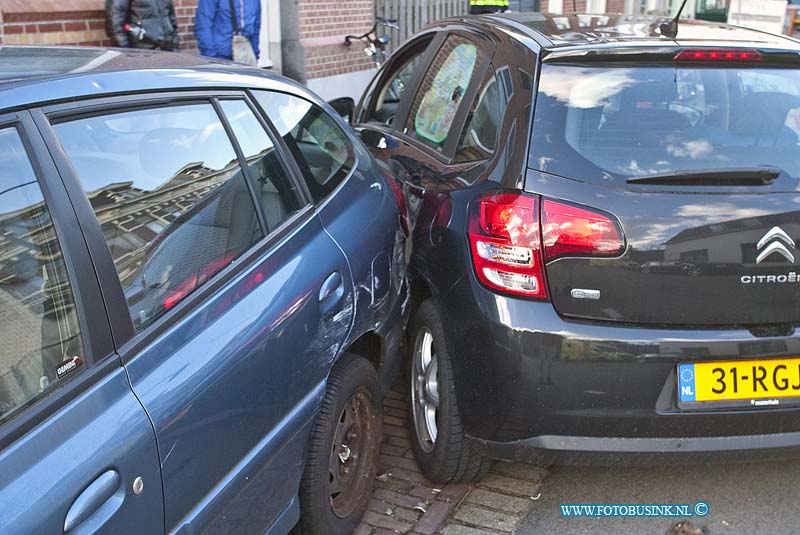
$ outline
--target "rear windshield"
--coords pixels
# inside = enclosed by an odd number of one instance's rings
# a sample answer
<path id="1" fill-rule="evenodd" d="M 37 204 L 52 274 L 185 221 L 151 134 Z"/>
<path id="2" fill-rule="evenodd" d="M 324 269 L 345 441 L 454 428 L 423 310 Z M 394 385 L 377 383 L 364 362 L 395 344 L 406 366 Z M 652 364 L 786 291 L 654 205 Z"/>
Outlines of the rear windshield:
<path id="1" fill-rule="evenodd" d="M 792 177 L 800 179 L 800 71 L 787 69 L 745 68 L 643 67 L 639 68 L 544 65 L 540 81 L 532 140 L 530 166 L 548 173 L 598 183 L 613 183 L 633 177 L 682 170 L 700 170 L 765 166 L 778 167 Z"/>

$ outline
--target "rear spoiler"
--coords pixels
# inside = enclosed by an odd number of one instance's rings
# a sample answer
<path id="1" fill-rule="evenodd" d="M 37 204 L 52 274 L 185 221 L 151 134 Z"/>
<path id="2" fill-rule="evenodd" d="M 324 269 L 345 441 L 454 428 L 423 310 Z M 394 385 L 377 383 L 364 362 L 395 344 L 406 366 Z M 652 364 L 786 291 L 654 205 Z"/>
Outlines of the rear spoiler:
<path id="1" fill-rule="evenodd" d="M 635 46 L 627 47 L 618 45 L 588 49 L 583 47 L 569 47 L 542 51 L 542 63 L 562 63 L 590 65 L 599 63 L 608 64 L 630 64 L 634 63 L 638 66 L 675 64 L 713 67 L 728 66 L 761 66 L 765 67 L 800 66 L 800 50 L 743 48 L 720 46 L 680 46 L 674 44 L 659 46 Z"/>

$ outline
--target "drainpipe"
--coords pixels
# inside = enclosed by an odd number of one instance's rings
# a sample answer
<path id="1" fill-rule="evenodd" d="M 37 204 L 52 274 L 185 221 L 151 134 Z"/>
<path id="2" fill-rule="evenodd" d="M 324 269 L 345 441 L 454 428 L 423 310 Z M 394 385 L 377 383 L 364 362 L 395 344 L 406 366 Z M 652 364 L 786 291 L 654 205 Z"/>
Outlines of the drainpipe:
<path id="1" fill-rule="evenodd" d="M 282 74 L 302 84 L 306 84 L 306 70 L 304 48 L 300 41 L 299 34 L 299 6 L 300 0 L 280 0 L 281 30 L 281 42 Z"/>

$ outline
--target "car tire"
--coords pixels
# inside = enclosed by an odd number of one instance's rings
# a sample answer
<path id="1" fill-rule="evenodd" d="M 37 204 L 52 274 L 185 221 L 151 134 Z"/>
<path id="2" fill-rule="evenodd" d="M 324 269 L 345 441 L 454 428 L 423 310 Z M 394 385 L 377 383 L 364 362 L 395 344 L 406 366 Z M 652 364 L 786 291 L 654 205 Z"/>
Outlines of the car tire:
<path id="1" fill-rule="evenodd" d="M 408 344 L 409 354 L 409 421 L 411 440 L 416 459 L 424 474 L 431 480 L 438 483 L 465 483 L 479 480 L 485 476 L 493 462 L 475 449 L 474 445 L 466 439 L 457 406 L 450 354 L 447 347 L 442 321 L 435 302 L 429 298 L 421 303 L 414 314 L 410 323 Z"/>
<path id="2" fill-rule="evenodd" d="M 366 359 L 352 354 L 343 354 L 331 372 L 319 413 L 312 429 L 307 458 L 300 486 L 300 520 L 293 533 L 305 535 L 349 535 L 356 529 L 370 499 L 375 478 L 382 433 L 382 395 L 376 371 Z"/>

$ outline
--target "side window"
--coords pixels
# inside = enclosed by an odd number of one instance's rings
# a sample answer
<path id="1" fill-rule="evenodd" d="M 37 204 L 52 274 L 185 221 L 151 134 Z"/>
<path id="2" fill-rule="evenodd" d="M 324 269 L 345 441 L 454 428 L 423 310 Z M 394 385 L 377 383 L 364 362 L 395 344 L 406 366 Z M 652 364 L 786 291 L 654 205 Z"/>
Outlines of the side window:
<path id="1" fill-rule="evenodd" d="M 268 229 L 272 230 L 301 208 L 296 191 L 288 172 L 282 163 L 273 142 L 247 103 L 242 100 L 222 100 L 220 104 L 229 122 L 250 169 L 257 181 L 255 189 L 265 214 Z"/>
<path id="2" fill-rule="evenodd" d="M 268 91 L 253 91 L 255 97 L 277 129 L 299 166 L 313 198 L 315 202 L 319 202 L 332 192 L 348 175 L 355 164 L 354 150 L 346 135 L 334 120 L 321 108 L 304 99 L 283 93 Z"/>
<path id="3" fill-rule="evenodd" d="M 70 375 L 81 369 L 83 352 L 74 299 L 67 275 L 65 262 L 52 223 L 51 218 L 24 147 L 15 128 L 0 130 L 0 338 L 2 345 L 0 356 L 0 423 L 17 410 L 29 404 Z"/>
<path id="4" fill-rule="evenodd" d="M 409 115 L 406 132 L 436 149 L 442 151 L 454 119 L 475 71 L 481 62 L 481 55 L 477 46 L 465 38 L 458 35 L 451 35 L 446 39 L 434 58 L 420 85 Z"/>
<path id="5" fill-rule="evenodd" d="M 54 128 L 88 196 L 103 231 L 121 281 L 135 329 L 142 330 L 229 264 L 263 236 L 254 203 L 232 145 L 212 104 L 203 103 L 132 111 L 96 116 L 55 124 Z"/>
<path id="6" fill-rule="evenodd" d="M 401 100 L 411 82 L 416 71 L 420 66 L 423 57 L 432 38 L 426 38 L 411 48 L 403 59 L 390 67 L 391 70 L 381 87 L 374 92 L 373 100 L 370 104 L 366 121 L 391 125 L 397 112 Z"/>
<path id="7" fill-rule="evenodd" d="M 741 82 L 741 87 L 744 94 L 763 92 L 782 93 L 786 93 L 795 96 L 800 96 L 800 92 L 797 81 L 789 77 L 779 75 L 774 75 L 760 71 L 754 74 L 744 69 L 737 72 Z"/>
<path id="8" fill-rule="evenodd" d="M 494 72 L 491 68 L 487 73 L 478 92 L 460 136 L 454 159 L 457 162 L 465 162 L 482 160 L 490 157 L 494 152 L 497 146 L 498 129 L 502 119 L 502 110 L 498 85 Z"/>
<path id="9" fill-rule="evenodd" d="M 752 102 L 763 96 L 777 104 L 782 100 L 787 102 L 788 111 L 785 117 L 784 126 L 786 131 L 791 131 L 794 136 L 800 135 L 800 108 L 794 105 L 796 97 L 800 97 L 800 86 L 797 80 L 790 77 L 767 73 L 760 69 L 756 75 L 743 68 L 738 73 L 741 82 L 742 102 L 748 101 Z"/>

